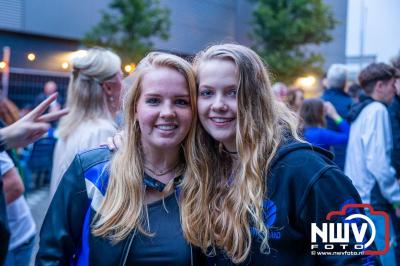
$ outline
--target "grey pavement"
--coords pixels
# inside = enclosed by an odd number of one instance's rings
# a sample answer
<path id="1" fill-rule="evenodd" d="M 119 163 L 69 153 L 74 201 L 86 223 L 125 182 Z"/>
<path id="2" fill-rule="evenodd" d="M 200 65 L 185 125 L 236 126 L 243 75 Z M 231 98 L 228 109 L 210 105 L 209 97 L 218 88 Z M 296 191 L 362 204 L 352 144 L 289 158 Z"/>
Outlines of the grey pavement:
<path id="1" fill-rule="evenodd" d="M 41 227 L 47 210 L 50 203 L 49 187 L 47 186 L 40 189 L 29 192 L 26 196 L 27 202 L 31 210 L 32 215 L 35 221 L 37 229 L 37 236 L 35 240 L 35 244 L 31 261 L 30 265 L 34 266 L 34 259 L 36 255 L 38 249 L 39 239 L 39 232 Z"/>

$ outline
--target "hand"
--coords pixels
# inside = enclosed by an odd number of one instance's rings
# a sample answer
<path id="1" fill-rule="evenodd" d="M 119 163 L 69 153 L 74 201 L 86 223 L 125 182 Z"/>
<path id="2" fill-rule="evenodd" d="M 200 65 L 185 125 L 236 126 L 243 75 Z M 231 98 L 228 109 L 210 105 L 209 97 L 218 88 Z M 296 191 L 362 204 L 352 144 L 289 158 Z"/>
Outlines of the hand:
<path id="1" fill-rule="evenodd" d="M 334 120 L 336 120 L 340 117 L 337 112 L 335 108 L 331 102 L 324 102 L 324 111 L 326 115 Z"/>
<path id="2" fill-rule="evenodd" d="M 117 133 L 112 137 L 107 138 L 107 143 L 104 145 L 107 145 L 110 150 L 118 150 L 118 149 L 122 144 L 124 131 L 122 131 Z"/>
<path id="3" fill-rule="evenodd" d="M 57 93 L 54 93 L 45 100 L 34 109 L 19 120 L 11 125 L 4 128 L 0 130 L 1 136 L 6 145 L 7 149 L 12 148 L 22 147 L 27 145 L 35 141 L 45 134 L 50 127 L 49 121 L 50 122 L 57 120 L 68 113 L 68 109 L 65 109 L 47 114 L 46 115 L 42 115 L 52 102 L 56 100 L 57 96 Z"/>

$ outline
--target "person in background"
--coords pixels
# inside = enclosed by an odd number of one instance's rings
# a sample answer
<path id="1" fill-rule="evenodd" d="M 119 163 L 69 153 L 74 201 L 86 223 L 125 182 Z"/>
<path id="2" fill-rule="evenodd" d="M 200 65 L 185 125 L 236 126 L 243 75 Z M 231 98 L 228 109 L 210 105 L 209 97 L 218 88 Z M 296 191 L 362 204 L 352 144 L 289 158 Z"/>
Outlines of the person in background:
<path id="1" fill-rule="evenodd" d="M 57 92 L 57 86 L 55 82 L 50 80 L 45 83 L 43 90 L 40 94 L 36 96 L 34 103 L 34 106 L 38 106 L 41 102 L 51 95 Z M 46 111 L 46 113 L 49 112 L 49 113 L 60 110 L 61 108 L 61 104 L 59 103 L 60 102 L 56 100 L 52 102 L 49 107 Z"/>
<path id="2" fill-rule="evenodd" d="M 288 88 L 284 83 L 280 82 L 277 82 L 272 85 L 272 89 L 277 100 L 284 102 L 286 97 L 288 93 Z"/>
<path id="3" fill-rule="evenodd" d="M 324 92 L 321 98 L 324 101 L 331 102 L 335 108 L 337 112 L 342 118 L 346 119 L 349 111 L 353 103 L 351 98 L 345 91 L 346 82 L 347 78 L 347 71 L 345 66 L 340 64 L 332 64 L 328 70 L 326 78 L 327 88 Z M 346 152 L 346 143 L 342 144 L 333 145 L 332 149 L 335 155 L 334 161 L 343 171 L 345 162 Z M 341 131 L 336 122 L 329 117 L 328 117 L 327 118 L 327 128 L 336 131 Z"/>
<path id="4" fill-rule="evenodd" d="M 383 63 L 372 63 L 362 70 L 359 75 L 359 82 L 365 93 L 366 97 L 359 103 L 353 106 L 349 114 L 348 119 L 351 123 L 345 166 L 345 174 L 351 178 L 362 199 L 363 203 L 371 204 L 375 210 L 385 211 L 392 216 L 395 215 L 400 216 L 400 185 L 396 178 L 396 174 L 391 162 L 391 154 L 393 145 L 390 121 L 387 105 L 391 102 L 395 92 L 395 82 L 398 77 L 395 68 Z M 385 225 L 382 220 L 367 212 L 376 227 L 377 234 L 375 240 L 378 249 L 383 250 L 385 247 Z M 395 250 L 399 250 L 392 245 L 387 254 L 379 256 L 383 265 L 395 265 Z M 391 227 L 390 232 L 392 240 L 394 236 L 392 224 L 395 220 L 391 219 Z"/>
<path id="5" fill-rule="evenodd" d="M 392 129 L 393 143 L 392 160 L 392 164 L 395 169 L 397 173 L 397 179 L 400 179 L 400 78 L 397 78 L 395 82 L 395 95 L 392 102 L 389 106 L 389 112 L 391 123 Z M 392 61 L 393 65 L 400 73 L 400 56 L 399 56 Z"/>
<path id="6" fill-rule="evenodd" d="M 0 164 L 1 176 L 4 186 L 4 190 L 7 207 L 6 209 L 8 218 L 8 224 L 11 235 L 8 252 L 4 266 L 27 266 L 29 265 L 32 254 L 36 232 L 36 226 L 31 213 L 29 207 L 23 194 L 24 192 L 24 186 L 21 178 L 10 157 L 4 151 L 0 153 Z"/>
<path id="7" fill-rule="evenodd" d="M 28 113 L 21 119 L 9 126 L 0 129 L 0 152 L 3 152 L 8 149 L 23 147 L 33 142 L 42 136 L 47 131 L 50 126 L 49 122 L 57 120 L 68 112 L 68 110 L 61 110 L 52 114 L 42 115 L 48 107 L 56 98 L 58 94 L 53 94 L 36 107 L 35 109 Z M 4 263 L 8 249 L 9 240 L 10 234 L 9 235 L 8 220 L 6 210 L 6 200 L 4 196 L 2 177 L 0 179 L 0 257 L 0 266 Z M 0 169 L 3 168 L 3 164 L 0 160 Z M 5 164 L 4 166 L 5 169 L 10 167 Z M 5 173 L 1 172 L 1 176 Z M 9 162 L 8 165 L 12 165 Z"/>
<path id="8" fill-rule="evenodd" d="M 354 82 L 348 88 L 348 94 L 351 98 L 353 103 L 354 104 L 358 103 L 363 94 L 363 90 L 361 86 Z"/>
<path id="9" fill-rule="evenodd" d="M 393 144 L 393 148 L 391 158 L 391 162 L 394 169 L 396 170 L 397 180 L 400 180 L 400 78 L 397 78 L 395 82 L 395 95 L 388 109 L 391 123 Z M 400 218 L 394 216 L 392 211 L 392 219 L 397 221 L 393 223 L 395 233 L 397 248 L 395 251 L 396 259 L 399 266 L 400 264 Z M 396 67 L 398 74 L 400 71 L 400 55 L 392 61 L 393 67 Z"/>
<path id="10" fill-rule="evenodd" d="M 305 100 L 300 112 L 300 116 L 304 125 L 303 126 L 303 137 L 309 142 L 324 149 L 329 150 L 332 145 L 343 144 L 347 144 L 350 129 L 349 125 L 337 112 L 334 106 L 329 102 L 324 103 L 321 99 L 315 98 Z M 326 122 L 325 115 L 333 120 L 340 131 L 334 131 L 326 128 Z"/>
<path id="11" fill-rule="evenodd" d="M 290 109 L 295 112 L 298 113 L 299 113 L 304 101 L 304 92 L 302 89 L 296 88 L 294 89 L 290 89 L 288 93 L 287 94 L 285 102 L 286 102 L 289 108 Z"/>
<path id="12" fill-rule="evenodd" d="M 98 146 L 106 141 L 108 137 L 113 136 L 116 132 L 115 116 L 120 108 L 120 97 L 122 77 L 121 66 L 121 60 L 117 55 L 109 50 L 101 48 L 91 48 L 85 56 L 74 58 L 72 65 L 73 69 L 69 84 L 67 98 L 67 107 L 70 113 L 60 120 L 57 134 L 59 137 L 54 151 L 53 162 L 53 167 L 51 176 L 50 195 L 54 194 L 62 176 L 65 172 L 76 154 L 80 151 Z"/>

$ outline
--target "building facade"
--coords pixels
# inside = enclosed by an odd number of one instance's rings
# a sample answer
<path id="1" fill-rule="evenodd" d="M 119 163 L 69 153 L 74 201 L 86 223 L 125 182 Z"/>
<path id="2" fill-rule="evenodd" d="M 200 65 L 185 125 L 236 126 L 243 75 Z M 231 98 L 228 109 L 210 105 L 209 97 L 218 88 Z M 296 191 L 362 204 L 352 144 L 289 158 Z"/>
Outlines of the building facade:
<path id="1" fill-rule="evenodd" d="M 43 75 L 39 82 L 30 82 L 24 86 L 32 88 L 37 93 L 41 90 L 46 78 L 50 80 L 52 76 L 63 77 L 66 81 L 58 85 L 63 93 L 66 87 L 69 68 L 68 63 L 71 53 L 81 48 L 80 39 L 101 19 L 101 11 L 106 9 L 111 0 L 42 0 L 38 1 L 26 0 L 0 0 L 0 49 L 8 45 L 11 49 L 11 58 L 10 62 L 11 72 L 27 75 Z M 250 38 L 252 14 L 252 2 L 248 0 L 160 0 L 162 5 L 169 8 L 171 12 L 171 20 L 170 37 L 167 41 L 154 39 L 154 49 L 181 54 L 192 55 L 211 44 L 225 42 L 235 42 L 250 46 L 252 42 Z M 326 58 L 325 66 L 335 62 L 345 63 L 345 46 L 347 1 L 325 0 L 332 8 L 339 23 L 333 32 L 334 41 L 315 48 L 323 53 Z M 10 77 L 10 97 L 16 100 L 18 105 L 26 101 L 26 96 L 21 96 L 21 84 L 15 85 Z M 36 56 L 31 62 L 27 56 L 32 53 Z"/>

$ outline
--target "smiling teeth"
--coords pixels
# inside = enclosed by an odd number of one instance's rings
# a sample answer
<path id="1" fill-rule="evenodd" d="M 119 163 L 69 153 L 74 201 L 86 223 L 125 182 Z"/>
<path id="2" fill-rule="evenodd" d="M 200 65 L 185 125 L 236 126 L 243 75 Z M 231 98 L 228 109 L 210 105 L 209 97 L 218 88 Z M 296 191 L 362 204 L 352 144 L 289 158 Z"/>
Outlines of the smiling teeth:
<path id="1" fill-rule="evenodd" d="M 219 123 L 227 122 L 233 120 L 229 118 L 211 118 L 212 121 Z"/>
<path id="2" fill-rule="evenodd" d="M 178 126 L 174 125 L 160 125 L 156 127 L 162 130 L 171 130 L 176 128 Z"/>

